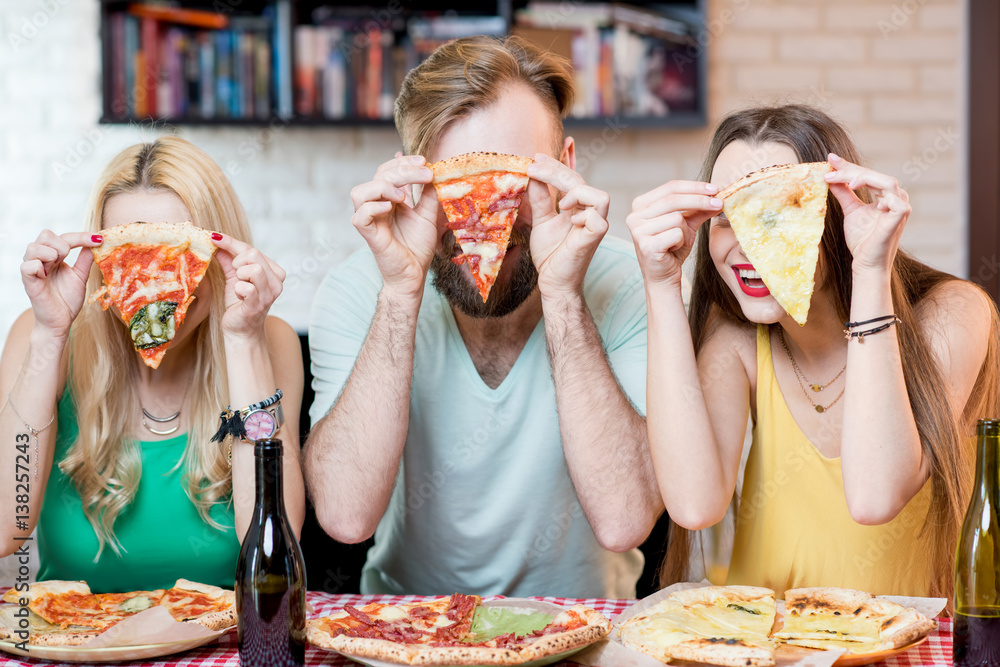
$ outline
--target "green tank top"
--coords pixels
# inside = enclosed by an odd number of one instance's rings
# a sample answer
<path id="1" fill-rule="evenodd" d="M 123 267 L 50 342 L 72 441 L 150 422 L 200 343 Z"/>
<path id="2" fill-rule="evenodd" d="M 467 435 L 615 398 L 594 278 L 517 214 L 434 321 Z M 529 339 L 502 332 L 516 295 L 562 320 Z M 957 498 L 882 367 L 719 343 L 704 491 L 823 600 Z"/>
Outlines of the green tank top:
<path id="1" fill-rule="evenodd" d="M 117 518 L 113 529 L 122 547 L 121 556 L 106 546 L 98 560 L 94 560 L 98 550 L 97 537 L 82 508 L 82 501 L 73 482 L 55 464 L 49 479 L 37 527 L 37 535 L 40 560 L 39 580 L 86 580 L 93 592 L 117 592 L 170 588 L 179 577 L 232 589 L 240 544 L 235 534 L 233 507 L 227 502 L 215 504 L 208 514 L 226 530 L 219 530 L 205 523 L 185 493 L 183 482 L 183 466 L 177 467 L 187 444 L 187 434 L 164 440 L 139 442 L 142 459 L 142 476 L 134 500 Z M 66 389 L 58 405 L 58 427 L 54 459 L 56 463 L 63 459 L 78 436 L 75 407 Z"/>

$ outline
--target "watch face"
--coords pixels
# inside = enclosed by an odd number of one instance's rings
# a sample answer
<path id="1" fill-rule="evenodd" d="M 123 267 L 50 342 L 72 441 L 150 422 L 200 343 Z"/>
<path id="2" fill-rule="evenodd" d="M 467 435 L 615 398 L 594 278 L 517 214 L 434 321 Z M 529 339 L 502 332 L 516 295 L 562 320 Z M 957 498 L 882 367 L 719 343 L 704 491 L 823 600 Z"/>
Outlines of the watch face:
<path id="1" fill-rule="evenodd" d="M 244 426 L 248 440 L 254 440 L 271 437 L 276 430 L 275 418 L 269 412 L 262 410 L 258 410 L 249 414 L 244 421 Z"/>

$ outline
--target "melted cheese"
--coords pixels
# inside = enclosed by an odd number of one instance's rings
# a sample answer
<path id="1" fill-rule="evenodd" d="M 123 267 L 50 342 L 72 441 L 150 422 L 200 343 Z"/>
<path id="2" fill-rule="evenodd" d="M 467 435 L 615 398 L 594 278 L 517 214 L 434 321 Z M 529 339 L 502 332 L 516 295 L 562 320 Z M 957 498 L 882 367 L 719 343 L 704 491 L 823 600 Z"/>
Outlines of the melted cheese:
<path id="1" fill-rule="evenodd" d="M 499 192 L 503 193 L 513 189 L 524 187 L 528 180 L 527 176 L 522 174 L 511 172 L 505 172 L 497 175 L 494 179 L 495 186 Z"/>
<path id="2" fill-rule="evenodd" d="M 880 636 L 877 622 L 872 619 L 861 616 L 824 614 L 805 615 L 785 615 L 783 629 L 774 636 L 781 638 L 814 639 L 826 640 L 832 639 L 873 642 Z"/>
<path id="3" fill-rule="evenodd" d="M 472 191 L 473 187 L 472 183 L 465 181 L 454 181 L 437 185 L 436 188 L 439 199 L 445 200 L 458 199 L 466 196 Z"/>

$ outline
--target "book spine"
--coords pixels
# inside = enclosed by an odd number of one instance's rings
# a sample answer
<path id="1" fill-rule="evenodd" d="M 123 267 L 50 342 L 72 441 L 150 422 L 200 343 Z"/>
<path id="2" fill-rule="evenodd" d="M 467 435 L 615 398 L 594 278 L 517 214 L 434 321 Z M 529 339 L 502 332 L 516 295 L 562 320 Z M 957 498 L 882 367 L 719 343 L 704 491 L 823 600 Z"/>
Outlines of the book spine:
<path id="1" fill-rule="evenodd" d="M 142 36 L 143 68 L 141 76 L 137 80 L 143 95 L 145 113 L 141 116 L 157 117 L 157 104 L 157 94 L 160 74 L 159 65 L 160 46 L 158 36 L 159 26 L 157 20 L 150 18 L 141 18 Z"/>
<path id="2" fill-rule="evenodd" d="M 125 116 L 131 118 L 139 115 L 136 109 L 136 58 L 139 51 L 139 26 L 138 21 L 135 17 L 127 15 L 124 18 L 124 34 L 125 44 L 123 57 L 124 65 L 124 79 L 123 100 L 125 108 Z"/>
<path id="3" fill-rule="evenodd" d="M 215 55 L 213 34 L 208 32 L 201 32 L 198 39 L 199 50 L 200 115 L 204 118 L 213 118 L 215 114 Z"/>

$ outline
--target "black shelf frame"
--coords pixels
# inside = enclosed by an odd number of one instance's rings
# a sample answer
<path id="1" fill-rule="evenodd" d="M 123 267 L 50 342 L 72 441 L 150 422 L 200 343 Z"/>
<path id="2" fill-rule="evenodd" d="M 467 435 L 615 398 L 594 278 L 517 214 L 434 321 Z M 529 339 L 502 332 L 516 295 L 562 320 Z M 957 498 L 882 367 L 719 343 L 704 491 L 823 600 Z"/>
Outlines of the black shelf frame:
<path id="1" fill-rule="evenodd" d="M 294 115 L 285 119 L 273 111 L 268 118 L 233 118 L 229 117 L 207 118 L 196 116 L 180 117 L 164 116 L 160 117 L 124 118 L 112 114 L 112 83 L 107 73 L 112 71 L 110 18 L 110 8 L 126 6 L 126 0 L 98 0 L 101 6 L 99 25 L 102 71 L 101 83 L 102 101 L 102 113 L 98 120 L 101 125 L 168 125 L 178 127 L 236 127 L 259 128 L 275 126 L 313 128 L 394 127 L 393 119 L 380 119 L 357 117 L 333 118 Z M 699 52 L 695 61 L 697 97 L 695 110 L 674 112 L 666 116 L 634 116 L 568 117 L 563 121 L 567 129 L 597 129 L 612 123 L 623 125 L 628 129 L 687 129 L 703 127 L 707 124 L 707 65 L 706 46 L 698 45 Z M 655 10 L 680 6 L 694 10 L 702 19 L 702 31 L 707 13 L 707 0 L 665 0 L 658 1 L 632 0 L 627 3 Z M 215 5 L 209 0 L 181 0 L 180 5 L 201 8 L 217 7 L 219 3 L 232 4 L 234 10 L 266 5 L 267 0 L 215 0 Z M 495 0 L 495 14 L 504 17 L 509 32 L 516 9 L 526 6 L 528 0 Z M 296 24 L 301 7 L 325 4 L 324 0 L 292 0 Z M 441 7 L 441 0 L 418 0 L 416 4 L 422 6 L 416 11 L 423 11 L 423 7 Z M 360 0 L 359 4 L 344 5 L 355 7 L 367 7 L 364 1 Z M 469 6 L 481 7 L 483 3 L 466 3 Z M 410 6 L 405 11 L 415 11 Z M 451 10 L 456 3 L 449 3 Z"/>

